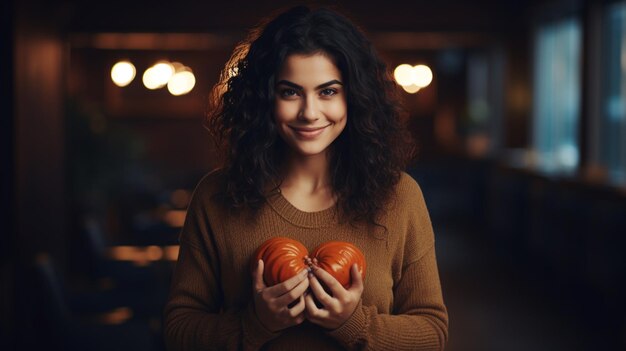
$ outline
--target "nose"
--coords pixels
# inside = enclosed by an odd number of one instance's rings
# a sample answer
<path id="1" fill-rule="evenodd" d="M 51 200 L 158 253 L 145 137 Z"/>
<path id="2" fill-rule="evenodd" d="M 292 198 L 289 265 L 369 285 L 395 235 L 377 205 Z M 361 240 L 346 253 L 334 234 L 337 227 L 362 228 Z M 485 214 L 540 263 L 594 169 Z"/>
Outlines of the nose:
<path id="1" fill-rule="evenodd" d="M 304 100 L 300 113 L 298 117 L 301 120 L 310 122 L 318 120 L 320 112 L 316 101 L 315 97 L 306 95 L 308 96 Z"/>

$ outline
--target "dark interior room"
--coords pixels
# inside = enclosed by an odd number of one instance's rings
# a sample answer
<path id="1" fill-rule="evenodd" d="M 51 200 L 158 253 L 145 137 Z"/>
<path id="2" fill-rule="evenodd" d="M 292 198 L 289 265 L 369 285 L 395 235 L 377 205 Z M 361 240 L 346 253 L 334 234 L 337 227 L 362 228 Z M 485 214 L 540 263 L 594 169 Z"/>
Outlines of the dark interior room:
<path id="1" fill-rule="evenodd" d="M 2 208 L 0 215 L 0 350 L 165 350 L 163 313 L 179 253 L 179 238 L 194 189 L 203 176 L 224 162 L 205 124 L 210 96 L 236 46 L 267 17 L 298 4 L 332 7 L 352 20 L 365 34 L 393 77 L 403 113 L 402 122 L 417 144 L 417 155 L 405 170 L 421 187 L 433 227 L 442 292 L 449 316 L 448 350 L 626 350 L 626 50 L 626 1 L 600 0 L 355 1 L 148 1 L 4 0 L 1 13 L 1 82 L 0 156 Z"/>

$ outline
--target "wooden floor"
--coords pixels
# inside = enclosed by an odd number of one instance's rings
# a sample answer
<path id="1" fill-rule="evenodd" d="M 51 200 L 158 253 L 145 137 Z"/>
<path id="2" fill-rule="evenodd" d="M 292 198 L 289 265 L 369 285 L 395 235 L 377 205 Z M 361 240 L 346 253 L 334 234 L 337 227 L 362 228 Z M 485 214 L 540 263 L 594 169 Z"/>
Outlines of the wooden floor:
<path id="1" fill-rule="evenodd" d="M 541 283 L 519 272 L 501 259 L 490 245 L 473 238 L 480 238 L 479 234 L 453 223 L 444 224 L 434 223 L 438 260 L 444 298 L 449 311 L 450 324 L 448 350 L 452 351 L 481 350 L 485 351 L 498 350 L 589 350 L 590 335 L 582 326 L 578 316 L 568 313 L 560 301 L 554 301 L 550 294 L 544 291 Z"/>

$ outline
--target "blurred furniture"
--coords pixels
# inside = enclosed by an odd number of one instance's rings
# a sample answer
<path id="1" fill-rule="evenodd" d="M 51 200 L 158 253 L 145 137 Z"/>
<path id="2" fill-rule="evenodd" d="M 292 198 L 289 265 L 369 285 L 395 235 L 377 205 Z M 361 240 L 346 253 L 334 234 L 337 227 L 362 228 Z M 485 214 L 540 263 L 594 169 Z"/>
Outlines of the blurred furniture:
<path id="1" fill-rule="evenodd" d="M 38 255 L 33 263 L 34 290 L 36 317 L 33 339 L 34 347 L 50 350 L 131 350 L 135 351 L 150 350 L 157 350 L 159 334 L 152 330 L 148 324 L 132 320 L 132 311 L 124 306 L 118 306 L 114 308 L 113 300 L 104 294 L 91 295 L 87 294 L 69 294 L 66 288 L 66 283 L 59 273 L 51 257 L 46 252 Z M 108 307 L 113 309 L 105 311 Z"/>
<path id="2" fill-rule="evenodd" d="M 159 319 L 168 293 L 172 265 L 156 265 L 155 262 L 170 258 L 170 262 L 175 261 L 178 255 L 178 247 L 174 246 L 163 248 L 156 246 L 141 247 L 131 246 L 109 246 L 106 239 L 100 223 L 94 216 L 85 216 L 83 221 L 82 236 L 83 242 L 81 255 L 87 264 L 88 279 L 112 291 L 118 296 L 132 306 L 136 314 L 142 317 Z"/>

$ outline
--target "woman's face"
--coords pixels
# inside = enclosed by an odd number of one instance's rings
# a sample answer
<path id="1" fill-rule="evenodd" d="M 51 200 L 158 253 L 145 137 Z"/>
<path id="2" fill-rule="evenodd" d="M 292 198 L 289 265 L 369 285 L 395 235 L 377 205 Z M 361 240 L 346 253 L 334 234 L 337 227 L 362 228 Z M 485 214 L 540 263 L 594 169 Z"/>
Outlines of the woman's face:
<path id="1" fill-rule="evenodd" d="M 275 88 L 275 119 L 280 136 L 294 151 L 303 156 L 311 156 L 327 152 L 329 146 L 340 134 L 346 126 L 347 116 L 347 103 L 341 73 L 330 58 L 322 54 L 305 55 L 293 54 L 287 57 L 277 76 L 277 84 Z"/>

